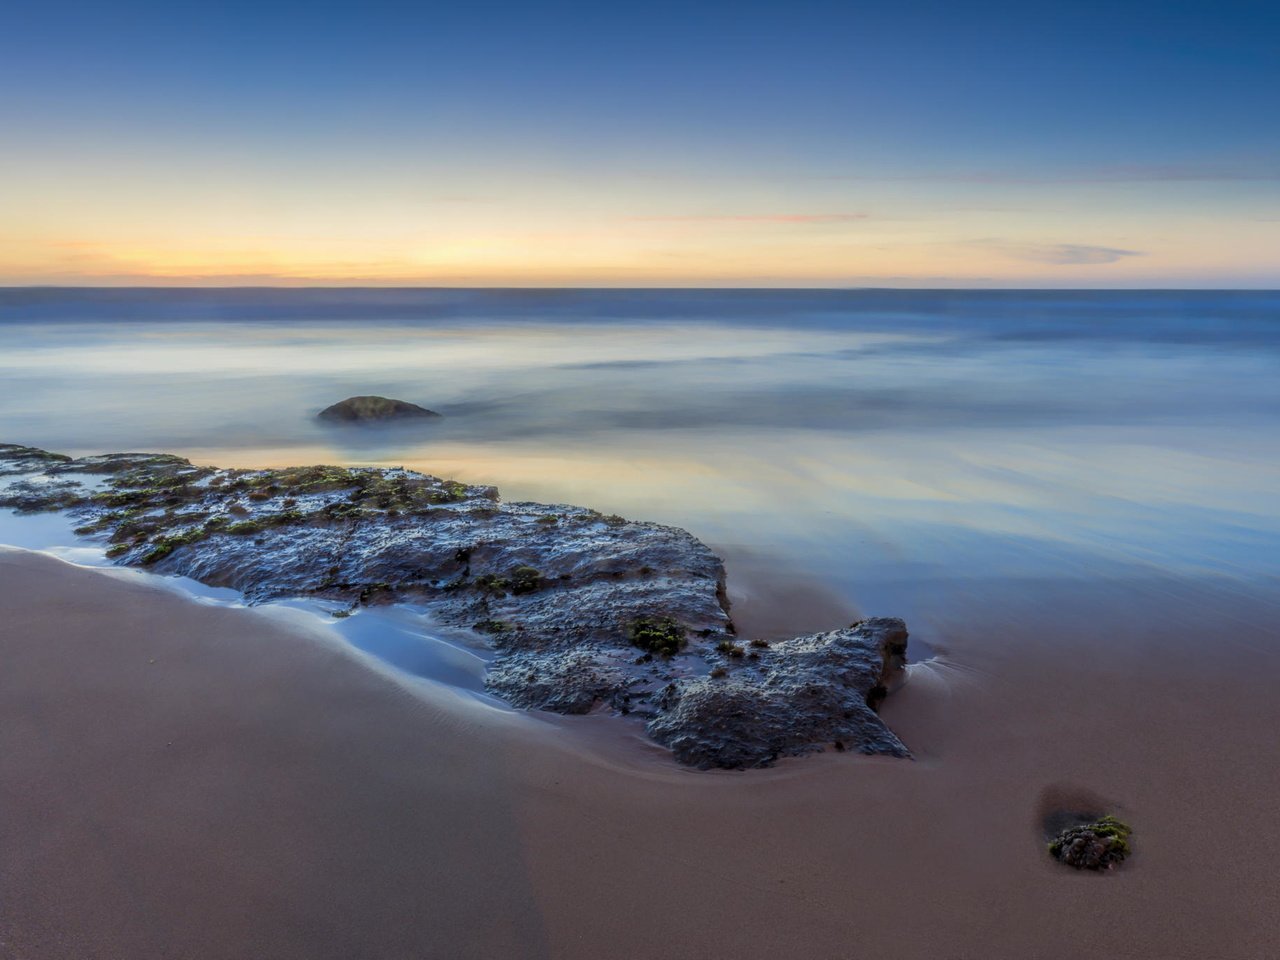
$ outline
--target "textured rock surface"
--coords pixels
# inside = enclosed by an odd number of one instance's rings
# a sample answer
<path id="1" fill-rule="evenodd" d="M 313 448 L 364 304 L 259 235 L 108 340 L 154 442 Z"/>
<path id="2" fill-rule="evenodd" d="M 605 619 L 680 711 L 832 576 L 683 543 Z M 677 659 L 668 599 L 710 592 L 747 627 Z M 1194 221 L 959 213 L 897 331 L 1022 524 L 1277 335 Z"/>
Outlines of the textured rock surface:
<path id="1" fill-rule="evenodd" d="M 408 402 L 376 396 L 356 396 L 324 408 L 316 417 L 323 421 L 337 423 L 364 423 L 440 417 L 438 413 Z"/>
<path id="2" fill-rule="evenodd" d="M 1099 871 L 1112 869 L 1124 861 L 1130 852 L 1129 838 L 1132 832 L 1130 827 L 1112 816 L 1103 816 L 1091 822 L 1069 827 L 1056 836 L 1049 844 L 1049 854 L 1062 863 L 1076 868 Z"/>
<path id="3" fill-rule="evenodd" d="M 669 747 L 681 762 L 701 767 L 746 767 L 766 765 L 781 757 L 809 753 L 828 745 L 865 753 L 908 757 L 907 748 L 882 723 L 874 710 L 905 661 L 907 630 L 900 619 L 875 618 L 841 629 L 774 643 L 764 650 L 753 650 L 743 667 L 722 677 L 697 678 L 667 689 L 662 699 L 662 712 L 647 725 L 651 737 Z"/>
<path id="4" fill-rule="evenodd" d="M 0 446 L 0 476 L 15 475 L 43 471 L 56 464 L 70 462 L 71 458 L 64 455 L 55 454 L 31 447 L 4 444 Z"/>
<path id="5" fill-rule="evenodd" d="M 167 454 L 115 454 L 75 460 L 26 447 L 0 445 L 0 506 L 24 511 L 67 510 L 77 519 L 79 535 L 106 540 L 115 560 L 238 590 L 251 602 L 309 596 L 351 607 L 405 601 L 423 606 L 436 621 L 482 633 L 497 653 L 485 683 L 496 694 L 519 706 L 582 714 L 598 705 L 647 718 L 649 733 L 686 763 L 704 767 L 751 767 L 830 746 L 906 757 L 906 749 L 873 712 L 905 655 L 906 631 L 899 620 L 867 620 L 850 628 L 774 643 L 737 644 L 725 600 L 723 565 L 710 549 L 684 530 L 569 506 L 501 502 L 494 487 L 468 485 L 403 470 L 322 466 L 250 471 L 199 467 Z"/>

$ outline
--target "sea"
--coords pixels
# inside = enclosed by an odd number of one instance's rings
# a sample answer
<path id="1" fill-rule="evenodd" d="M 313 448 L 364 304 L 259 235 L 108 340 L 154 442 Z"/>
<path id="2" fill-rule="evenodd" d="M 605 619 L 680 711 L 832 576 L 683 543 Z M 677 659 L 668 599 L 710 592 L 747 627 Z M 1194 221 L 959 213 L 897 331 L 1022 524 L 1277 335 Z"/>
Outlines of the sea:
<path id="1" fill-rule="evenodd" d="M 750 631 L 766 636 L 822 628 L 867 615 L 904 615 L 922 644 L 943 649 L 961 611 L 1013 603 L 1050 589 L 1058 604 L 1099 595 L 1155 605 L 1185 584 L 1275 604 L 1280 582 L 1280 291 L 1136 291 L 401 289 L 94 289 L 0 288 L 0 440 L 72 454 L 159 450 L 222 466 L 252 467 L 318 463 L 399 466 L 499 488 L 504 499 L 576 504 L 687 528 L 727 558 L 731 599 Z M 337 428 L 315 420 L 320 408 L 367 393 L 412 401 L 444 416 L 391 428 Z"/>

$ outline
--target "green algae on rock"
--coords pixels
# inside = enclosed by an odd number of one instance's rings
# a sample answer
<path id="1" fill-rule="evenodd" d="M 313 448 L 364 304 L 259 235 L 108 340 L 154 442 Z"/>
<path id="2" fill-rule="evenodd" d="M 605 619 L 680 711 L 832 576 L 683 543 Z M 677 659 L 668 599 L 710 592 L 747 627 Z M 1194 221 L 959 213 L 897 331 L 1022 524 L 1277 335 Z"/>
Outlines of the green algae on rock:
<path id="1" fill-rule="evenodd" d="M 1113 816 L 1107 815 L 1090 822 L 1069 827 L 1057 835 L 1048 845 L 1049 854 L 1056 860 L 1074 868 L 1099 871 L 1112 869 L 1124 861 L 1131 851 L 1129 840 L 1133 828 Z"/>
<path id="2" fill-rule="evenodd" d="M 684 627 L 672 617 L 644 616 L 631 621 L 628 630 L 629 638 L 634 645 L 650 653 L 665 657 L 675 656 L 686 645 L 686 636 Z"/>

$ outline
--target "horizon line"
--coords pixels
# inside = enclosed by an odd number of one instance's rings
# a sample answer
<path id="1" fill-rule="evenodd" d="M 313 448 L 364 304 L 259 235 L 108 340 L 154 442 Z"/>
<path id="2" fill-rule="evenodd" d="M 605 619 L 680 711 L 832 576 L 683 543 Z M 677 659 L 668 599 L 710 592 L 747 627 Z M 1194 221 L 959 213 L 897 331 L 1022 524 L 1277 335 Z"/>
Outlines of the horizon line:
<path id="1" fill-rule="evenodd" d="M 728 285 L 683 284 L 667 286 L 653 285 L 521 285 L 407 284 L 403 285 L 335 283 L 282 284 L 0 284 L 0 292 L 23 291 L 197 291 L 201 292 L 353 290 L 360 291 L 525 291 L 536 292 L 559 291 L 655 292 L 666 291 L 723 291 L 776 292 L 818 291 L 825 292 L 886 291 L 921 292 L 1056 292 L 1071 293 L 1094 292 L 1120 293 L 1127 292 L 1233 292 L 1280 293 L 1280 286 L 1073 286 L 1027 285 L 917 286 L 882 284 L 854 285 L 750 285 L 746 286 Z"/>

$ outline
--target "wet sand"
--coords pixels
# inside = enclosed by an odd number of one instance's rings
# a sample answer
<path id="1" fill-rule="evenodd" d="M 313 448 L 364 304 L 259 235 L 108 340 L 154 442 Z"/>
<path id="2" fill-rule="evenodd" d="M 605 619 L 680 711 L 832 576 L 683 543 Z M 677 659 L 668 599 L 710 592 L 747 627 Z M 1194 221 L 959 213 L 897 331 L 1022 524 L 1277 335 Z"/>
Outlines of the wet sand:
<path id="1" fill-rule="evenodd" d="M 939 663 L 918 666 L 883 713 L 918 758 L 912 763 L 830 753 L 744 774 L 682 771 L 626 724 L 603 717 L 548 721 L 479 707 L 419 684 L 405 684 L 323 634 L 259 612 L 204 606 L 163 590 L 23 551 L 0 551 L 0 956 L 22 960 L 277 958 L 877 957 L 952 960 L 1106 957 L 1259 960 L 1280 955 L 1277 807 L 1280 760 L 1276 603 L 1232 586 L 1167 581 L 1034 584 L 958 592 L 929 635 L 945 638 Z M 1056 794 L 1099 798 L 1134 825 L 1136 856 L 1111 876 L 1077 875 L 1046 859 L 1038 813 Z"/>

